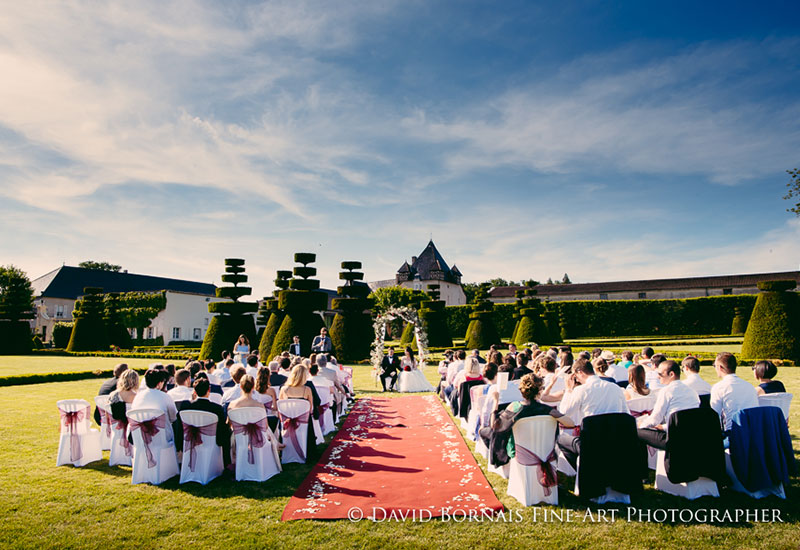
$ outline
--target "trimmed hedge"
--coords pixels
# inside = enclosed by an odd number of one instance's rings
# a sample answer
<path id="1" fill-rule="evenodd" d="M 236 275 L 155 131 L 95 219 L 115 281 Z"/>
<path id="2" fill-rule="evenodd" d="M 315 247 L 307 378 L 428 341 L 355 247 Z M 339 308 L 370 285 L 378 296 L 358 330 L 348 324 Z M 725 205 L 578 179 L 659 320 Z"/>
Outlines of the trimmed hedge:
<path id="1" fill-rule="evenodd" d="M 737 307 L 735 309 L 735 315 L 732 323 L 731 334 L 737 336 L 746 334 L 747 323 L 743 314 L 742 313 L 741 308 Z"/>
<path id="2" fill-rule="evenodd" d="M 239 297 L 251 294 L 251 289 L 247 287 L 240 287 L 239 284 L 248 281 L 248 276 L 244 274 L 244 260 L 236 258 L 224 260 L 226 273 L 221 276 L 222 281 L 232 283 L 234 287 L 221 287 L 216 289 L 216 297 L 232 299 L 234 301 L 216 302 L 209 303 L 208 307 L 209 313 L 218 313 L 211 320 L 205 335 L 200 353 L 200 358 L 219 360 L 223 350 L 233 351 L 231 348 L 242 334 L 246 336 L 252 350 L 258 343 L 254 317 L 248 313 L 255 313 L 258 309 L 258 303 L 238 302 Z"/>
<path id="3" fill-rule="evenodd" d="M 330 328 L 330 336 L 335 354 L 340 362 L 347 361 L 349 362 L 369 358 L 373 331 L 372 322 L 370 314 L 364 312 L 372 307 L 372 300 L 367 298 L 369 287 L 352 284 L 355 280 L 363 279 L 363 273 L 352 270 L 361 268 L 361 263 L 356 261 L 342 261 L 341 267 L 350 271 L 339 273 L 340 279 L 346 281 L 345 285 L 337 289 L 339 294 L 346 297 L 333 299 L 333 308 L 338 310 Z"/>
<path id="4" fill-rule="evenodd" d="M 63 349 L 46 349 L 34 350 L 31 355 L 61 356 L 70 357 L 104 357 L 127 358 L 164 359 L 175 360 L 196 359 L 200 356 L 195 352 L 196 348 L 191 352 L 187 351 L 182 353 L 169 353 L 171 352 L 161 353 L 133 352 L 132 351 L 116 352 L 93 351 L 81 352 L 70 352 Z"/>
<path id="5" fill-rule="evenodd" d="M 0 354 L 11 355 L 25 355 L 30 354 L 33 348 L 32 343 L 32 335 L 29 324 L 27 320 L 16 321 L 6 320 L 0 320 Z"/>
<path id="6" fill-rule="evenodd" d="M 772 281 L 758 285 L 761 290 L 757 298 L 742 346 L 742 356 L 751 359 L 787 359 L 800 362 L 800 295 L 788 291 L 796 286 L 795 281 Z"/>
<path id="7" fill-rule="evenodd" d="M 108 349 L 108 342 L 106 324 L 103 317 L 104 313 L 104 306 L 101 288 L 87 287 L 81 300 L 77 300 L 73 314 L 74 322 L 71 336 L 67 346 L 67 351 L 87 351 Z"/>
<path id="8" fill-rule="evenodd" d="M 56 322 L 53 328 L 51 340 L 53 347 L 58 348 L 65 348 L 67 347 L 73 326 L 73 322 Z"/>

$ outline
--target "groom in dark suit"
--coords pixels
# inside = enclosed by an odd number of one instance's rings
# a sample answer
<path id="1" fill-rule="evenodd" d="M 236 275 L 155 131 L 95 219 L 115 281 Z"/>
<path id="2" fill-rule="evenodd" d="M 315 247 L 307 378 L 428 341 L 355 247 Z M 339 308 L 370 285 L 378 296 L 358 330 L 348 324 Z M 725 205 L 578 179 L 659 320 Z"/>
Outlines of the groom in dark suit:
<path id="1" fill-rule="evenodd" d="M 380 377 L 384 392 L 387 391 L 386 379 L 390 379 L 389 390 L 392 390 L 397 381 L 398 375 L 398 371 L 400 367 L 400 361 L 398 357 L 394 355 L 394 348 L 390 347 L 386 356 L 382 360 Z"/>

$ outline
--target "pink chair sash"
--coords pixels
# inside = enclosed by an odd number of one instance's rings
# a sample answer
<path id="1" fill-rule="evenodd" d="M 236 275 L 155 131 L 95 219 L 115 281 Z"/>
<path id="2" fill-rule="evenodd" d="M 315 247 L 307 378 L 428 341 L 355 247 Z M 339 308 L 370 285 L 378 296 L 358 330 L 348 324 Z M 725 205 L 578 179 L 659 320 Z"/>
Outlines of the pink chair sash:
<path id="1" fill-rule="evenodd" d="M 140 422 L 129 419 L 129 424 L 131 432 L 140 429 L 145 448 L 148 464 L 151 469 L 157 465 L 150 448 L 150 444 L 155 436 L 166 426 L 166 422 L 164 414 L 146 421 Z"/>
<path id="2" fill-rule="evenodd" d="M 121 436 L 119 442 L 119 444 L 123 447 L 125 456 L 130 457 L 132 456 L 131 444 L 128 440 L 127 435 L 127 429 L 128 425 L 127 418 L 122 420 L 117 420 L 112 417 L 110 418 L 114 423 L 114 427 L 121 432 Z"/>
<path id="3" fill-rule="evenodd" d="M 195 469 L 196 451 L 195 447 L 203 444 L 202 435 L 212 436 L 216 435 L 217 422 L 204 426 L 195 426 L 183 423 L 184 447 L 185 453 L 188 445 L 189 457 L 189 468 L 194 473 Z"/>
<path id="4" fill-rule="evenodd" d="M 80 437 L 76 430 L 79 423 L 84 421 L 87 417 L 88 406 L 84 408 L 76 411 L 66 412 L 59 409 L 61 421 L 68 430 L 70 435 L 70 461 L 73 462 L 79 461 L 82 457 L 82 451 L 80 443 Z"/>
<path id="5" fill-rule="evenodd" d="M 260 448 L 264 446 L 265 442 L 264 433 L 268 428 L 267 419 L 265 418 L 256 422 L 243 424 L 230 420 L 230 423 L 235 434 L 239 434 L 246 433 L 248 437 L 248 462 L 253 465 L 255 462 L 254 448 Z"/>
<path id="6" fill-rule="evenodd" d="M 557 456 L 554 449 L 544 460 L 528 449 L 518 444 L 515 444 L 515 456 L 517 461 L 524 466 L 538 466 L 538 480 L 542 487 L 545 496 L 551 496 L 551 487 L 557 486 L 557 476 L 556 469 L 554 465 L 557 461 Z"/>
<path id="7" fill-rule="evenodd" d="M 630 415 L 636 418 L 643 416 L 648 415 L 652 413 L 652 410 L 644 410 L 640 411 L 630 411 Z"/>
<path id="8" fill-rule="evenodd" d="M 309 420 L 309 411 L 295 418 L 280 416 L 285 434 L 288 435 L 297 453 L 304 462 L 306 457 L 299 442 L 297 435 L 297 431 L 303 426 L 308 424 Z"/>
<path id="9" fill-rule="evenodd" d="M 325 419 L 325 412 L 330 409 L 330 403 L 325 403 L 318 407 L 320 427 L 324 434 L 326 428 Z"/>
<path id="10" fill-rule="evenodd" d="M 111 422 L 112 418 L 109 412 L 102 408 L 98 408 L 99 414 L 101 418 L 101 428 L 105 428 L 106 436 L 110 439 L 112 435 Z"/>

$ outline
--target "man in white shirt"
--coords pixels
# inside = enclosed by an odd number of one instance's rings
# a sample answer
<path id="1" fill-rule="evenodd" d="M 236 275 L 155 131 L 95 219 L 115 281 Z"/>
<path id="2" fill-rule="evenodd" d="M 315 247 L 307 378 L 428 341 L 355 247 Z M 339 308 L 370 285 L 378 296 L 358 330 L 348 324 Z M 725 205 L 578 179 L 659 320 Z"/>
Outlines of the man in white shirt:
<path id="1" fill-rule="evenodd" d="M 566 390 L 557 410 L 574 421 L 575 426 L 579 426 L 585 417 L 601 414 L 612 413 L 628 413 L 624 392 L 618 385 L 602 380 L 596 376 L 592 364 L 587 360 L 581 357 L 572 366 L 572 374 L 566 380 Z M 580 453 L 580 437 L 562 433 L 558 438 L 558 444 L 570 464 L 576 468 L 577 458 Z"/>
<path id="2" fill-rule="evenodd" d="M 614 352 L 610 350 L 604 350 L 601 354 L 601 358 L 607 361 L 608 367 L 605 376 L 613 378 L 618 382 L 628 381 L 628 374 L 625 368 L 615 363 L 616 358 Z"/>
<path id="3" fill-rule="evenodd" d="M 737 365 L 735 356 L 727 351 L 717 355 L 714 365 L 717 375 L 721 380 L 711 387 L 710 407 L 720 415 L 723 428 L 725 432 L 731 429 L 733 416 L 740 410 L 759 406 L 756 388 L 751 384 L 738 377 L 735 373 Z"/>
<path id="4" fill-rule="evenodd" d="M 235 365 L 231 371 L 231 375 L 234 385 L 225 391 L 222 397 L 222 404 L 224 408 L 233 401 L 237 399 L 243 394 L 239 383 L 242 377 L 245 376 L 246 372 L 245 368 L 240 365 Z"/>
<path id="5" fill-rule="evenodd" d="M 339 378 L 338 374 L 336 370 L 328 366 L 328 362 L 327 357 L 323 354 L 319 354 L 316 359 L 316 363 L 319 368 L 318 375 L 327 379 L 335 389 L 335 395 L 338 403 L 343 400 L 347 393 Z"/>
<path id="6" fill-rule="evenodd" d="M 466 352 L 463 350 L 459 350 L 456 355 L 456 360 L 450 363 L 447 370 L 446 381 L 446 386 L 452 386 L 453 381 L 458 373 L 464 368 L 466 356 Z"/>
<path id="7" fill-rule="evenodd" d="M 191 374 L 189 370 L 185 369 L 179 369 L 175 375 L 175 387 L 167 392 L 167 394 L 176 404 L 182 401 L 191 401 L 194 391 L 192 387 Z"/>
<path id="8" fill-rule="evenodd" d="M 651 446 L 660 449 L 666 449 L 667 433 L 667 427 L 670 417 L 673 413 L 681 410 L 698 408 L 700 404 L 699 397 L 694 390 L 680 381 L 680 367 L 676 361 L 668 360 L 660 363 L 657 372 L 663 387 L 657 394 L 656 402 L 651 413 L 640 417 L 637 422 L 639 438 Z"/>
<path id="9" fill-rule="evenodd" d="M 221 385 L 230 380 L 231 378 L 229 367 L 230 355 L 228 351 L 222 351 L 222 361 L 218 362 L 216 368 L 215 374 Z"/>
<path id="10" fill-rule="evenodd" d="M 711 389 L 711 385 L 699 377 L 700 363 L 696 357 L 692 356 L 687 356 L 682 362 L 682 369 L 685 376 L 682 382 L 694 390 L 699 396 L 701 395 L 710 394 Z"/>
<path id="11" fill-rule="evenodd" d="M 245 369 L 247 374 L 251 376 L 255 379 L 257 375 L 259 361 L 257 356 L 252 354 L 247 357 Z"/>
<path id="12" fill-rule="evenodd" d="M 165 375 L 166 371 L 161 371 L 149 368 L 144 377 L 146 387 L 138 391 L 131 405 L 131 410 L 142 409 L 156 409 L 162 411 L 166 417 L 166 437 L 169 442 L 174 441 L 172 423 L 177 419 L 177 410 L 174 401 L 162 390 L 166 382 Z"/>

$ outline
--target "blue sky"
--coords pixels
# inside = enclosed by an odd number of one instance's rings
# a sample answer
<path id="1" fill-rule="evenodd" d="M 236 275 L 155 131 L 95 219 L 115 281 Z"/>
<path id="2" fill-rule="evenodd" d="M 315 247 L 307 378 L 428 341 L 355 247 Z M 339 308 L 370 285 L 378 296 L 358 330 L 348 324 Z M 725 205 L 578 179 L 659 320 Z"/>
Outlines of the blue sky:
<path id="1" fill-rule="evenodd" d="M 391 278 L 403 261 L 420 252 L 431 235 L 445 258 L 460 267 L 466 281 L 559 277 L 566 271 L 575 282 L 790 270 L 800 266 L 800 221 L 785 211 L 786 170 L 800 166 L 800 7 L 794 2 L 731 3 L 551 2 L 228 2 L 44 3 L 10 3 L 0 24 L 0 263 L 20 265 L 34 279 L 61 264 L 90 259 L 112 261 L 134 272 L 219 283 L 223 257 L 244 257 L 257 295 L 270 293 L 275 270 L 290 268 L 294 251 L 316 252 L 323 285 L 334 287 L 341 260 L 362 260 L 368 281 Z"/>

